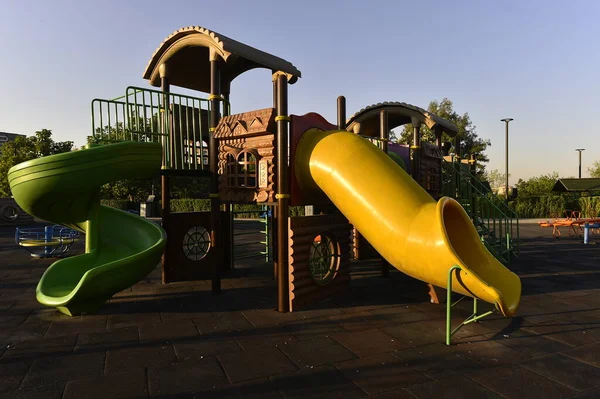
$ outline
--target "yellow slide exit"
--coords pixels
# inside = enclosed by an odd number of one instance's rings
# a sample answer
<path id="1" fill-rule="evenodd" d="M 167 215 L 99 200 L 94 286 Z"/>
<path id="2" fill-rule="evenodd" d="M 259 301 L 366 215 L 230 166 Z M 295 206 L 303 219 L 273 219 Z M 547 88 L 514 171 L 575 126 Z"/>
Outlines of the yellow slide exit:
<path id="1" fill-rule="evenodd" d="M 362 137 L 345 131 L 324 131 L 312 129 L 304 133 L 300 140 L 296 151 L 295 172 L 301 188 L 308 191 L 320 188 L 346 217 L 387 261 L 405 274 L 443 288 L 447 285 L 448 270 L 455 264 L 462 268 L 454 274 L 453 291 L 494 304 L 503 315 L 509 317 L 516 312 L 521 297 L 521 283 L 519 277 L 508 269 L 489 252 L 481 241 L 475 228 L 462 206 L 452 198 L 445 197 L 436 202 L 416 181 L 377 147 Z"/>

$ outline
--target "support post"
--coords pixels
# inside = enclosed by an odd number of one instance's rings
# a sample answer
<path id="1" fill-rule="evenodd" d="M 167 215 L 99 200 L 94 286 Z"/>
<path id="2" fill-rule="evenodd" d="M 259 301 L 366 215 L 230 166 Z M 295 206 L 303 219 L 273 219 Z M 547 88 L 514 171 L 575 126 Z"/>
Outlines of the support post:
<path id="1" fill-rule="evenodd" d="M 435 125 L 434 128 L 434 132 L 436 140 L 436 145 L 441 152 L 443 150 L 442 135 L 443 132 L 441 127 L 439 125 Z"/>
<path id="2" fill-rule="evenodd" d="M 421 180 L 420 165 L 420 155 L 421 151 L 420 140 L 420 133 L 421 121 L 413 117 L 411 121 L 413 128 L 413 144 L 410 148 L 412 153 L 411 160 L 411 173 L 415 181 L 420 185 L 422 184 Z"/>
<path id="3" fill-rule="evenodd" d="M 227 245 L 227 250 L 224 257 L 224 262 L 227 267 L 227 270 L 232 270 L 234 267 L 234 216 L 232 212 L 233 208 L 232 204 L 227 203 L 222 205 L 221 207 L 224 214 L 224 219 L 227 221 L 228 225 L 224 230 L 228 234 L 227 238 L 223 235 L 225 242 L 224 244 Z M 230 106 L 229 102 L 230 98 L 230 88 L 231 82 L 225 80 L 221 85 L 222 99 L 223 97 L 222 116 L 230 116 Z"/>
<path id="4" fill-rule="evenodd" d="M 454 265 L 448 270 L 447 287 L 446 314 L 446 345 L 451 345 L 451 339 L 453 335 L 461 329 L 464 325 L 479 321 L 481 319 L 494 313 L 494 311 L 489 311 L 482 314 L 478 314 L 478 302 L 477 298 L 473 298 L 473 312 L 469 317 L 459 324 L 456 328 L 452 329 L 451 318 L 451 309 L 466 297 L 462 297 L 452 304 L 452 279 L 453 273 L 458 273 L 461 269 L 459 265 Z"/>
<path id="5" fill-rule="evenodd" d="M 386 155 L 388 152 L 389 132 L 388 117 L 387 110 L 380 110 L 380 135 L 382 150 Z M 389 264 L 386 259 L 382 257 L 381 260 L 381 277 L 389 277 Z"/>
<path id="6" fill-rule="evenodd" d="M 458 134 L 455 137 L 455 143 L 454 145 L 455 149 L 454 154 L 455 152 L 455 160 L 460 163 L 461 153 L 461 142 L 459 137 Z"/>
<path id="7" fill-rule="evenodd" d="M 346 100 L 344 96 L 339 96 L 337 99 L 337 126 L 339 130 L 345 130 L 346 126 Z"/>
<path id="8" fill-rule="evenodd" d="M 278 287 L 278 312 L 289 312 L 290 308 L 289 297 L 289 269 L 288 244 L 289 189 L 288 140 L 290 118 L 288 115 L 288 86 L 286 74 L 280 73 L 275 73 L 274 76 L 277 86 L 276 100 L 277 144 L 277 192 L 276 196 L 277 202 L 277 242 L 278 252 L 277 261 L 278 269 L 277 273 Z"/>
<path id="9" fill-rule="evenodd" d="M 209 98 L 210 102 L 209 157 L 209 163 L 211 175 L 210 188 L 211 216 L 211 242 L 213 250 L 222 251 L 221 247 L 224 243 L 219 242 L 221 238 L 220 213 L 220 204 L 218 190 L 218 150 L 216 140 L 214 136 L 215 130 L 219 120 L 219 114 L 221 89 L 219 56 L 211 48 L 210 53 L 210 94 Z M 212 294 L 219 294 L 221 291 L 221 264 L 217 260 L 213 265 L 211 287 Z"/>
<path id="10" fill-rule="evenodd" d="M 170 122 L 169 96 L 166 94 L 163 99 L 164 112 L 162 114 L 162 121 L 161 126 L 164 131 L 161 133 L 167 134 L 163 141 L 163 158 L 162 165 L 163 173 L 161 177 L 161 204 L 162 226 L 165 231 L 169 232 L 169 226 L 171 187 L 171 178 L 168 172 L 169 163 L 171 151 Z M 166 249 L 162 256 L 161 277 L 163 283 L 167 283 L 171 274 L 171 259 L 167 257 Z M 159 70 L 161 81 L 161 91 L 165 93 L 170 93 L 170 85 L 168 75 L 167 64 L 161 64 Z"/>

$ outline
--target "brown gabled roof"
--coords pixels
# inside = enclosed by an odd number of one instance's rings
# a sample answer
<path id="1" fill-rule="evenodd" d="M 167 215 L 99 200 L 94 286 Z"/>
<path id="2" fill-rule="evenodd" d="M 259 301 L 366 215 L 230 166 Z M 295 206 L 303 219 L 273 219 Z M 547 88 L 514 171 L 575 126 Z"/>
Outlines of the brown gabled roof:
<path id="1" fill-rule="evenodd" d="M 379 114 L 381 110 L 386 109 L 388 113 L 388 125 L 390 130 L 394 128 L 411 122 L 413 116 L 431 129 L 438 126 L 451 137 L 455 137 L 458 132 L 457 127 L 451 122 L 414 105 L 401 102 L 382 102 L 363 108 L 348 119 L 346 126 L 347 131 L 354 131 L 355 125 L 360 125 L 360 133 L 369 136 L 375 136 L 379 135 Z"/>
<path id="2" fill-rule="evenodd" d="M 229 38 L 213 31 L 197 26 L 191 26 L 177 30 L 166 38 L 154 53 L 147 66 L 143 76 L 153 86 L 160 87 L 159 66 L 166 62 L 168 66 L 170 84 L 177 86 L 209 93 L 210 89 L 210 68 L 209 55 L 212 48 L 225 62 L 222 74 L 225 82 L 230 82 L 238 76 L 251 69 L 258 68 L 264 68 L 285 73 L 290 84 L 295 83 L 302 73 L 290 62 Z"/>
<path id="3" fill-rule="evenodd" d="M 600 192 L 600 178 L 564 178 L 562 179 L 558 179 L 554 186 L 553 185 L 552 191 L 557 192 Z"/>

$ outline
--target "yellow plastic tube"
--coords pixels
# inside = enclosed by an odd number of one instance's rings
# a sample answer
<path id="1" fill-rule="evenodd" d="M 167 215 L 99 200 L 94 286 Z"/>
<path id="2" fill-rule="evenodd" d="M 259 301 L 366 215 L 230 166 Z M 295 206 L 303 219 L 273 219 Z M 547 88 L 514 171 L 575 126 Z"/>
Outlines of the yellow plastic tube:
<path id="1" fill-rule="evenodd" d="M 451 198 L 445 197 L 436 202 L 415 180 L 378 148 L 364 138 L 345 131 L 323 131 L 312 129 L 304 133 L 297 147 L 295 161 L 296 176 L 302 189 L 309 192 L 318 188 L 324 192 L 336 206 L 386 260 L 400 271 L 413 277 L 443 288 L 447 285 L 448 270 L 455 264 L 462 268 L 453 276 L 453 291 L 492 303 L 506 317 L 512 316 L 516 311 L 521 297 L 521 283 L 519 277 L 504 266 L 483 245 L 473 224 L 460 204 Z"/>

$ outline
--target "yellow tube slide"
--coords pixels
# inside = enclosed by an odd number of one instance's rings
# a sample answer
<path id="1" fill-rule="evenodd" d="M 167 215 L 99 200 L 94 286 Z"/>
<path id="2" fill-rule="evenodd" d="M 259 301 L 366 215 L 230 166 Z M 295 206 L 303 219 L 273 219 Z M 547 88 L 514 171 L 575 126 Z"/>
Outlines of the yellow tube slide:
<path id="1" fill-rule="evenodd" d="M 453 291 L 495 304 L 504 316 L 513 316 L 520 302 L 521 284 L 519 277 L 504 266 L 483 245 L 474 226 L 461 205 L 452 198 L 444 197 L 437 202 L 409 175 L 384 153 L 364 138 L 345 131 L 323 131 L 312 129 L 304 133 L 296 149 L 295 174 L 302 189 L 309 192 L 317 187 L 323 191 L 346 217 L 387 261 L 399 270 L 415 278 L 443 288 L 447 285 L 448 270 L 454 265 L 462 267 L 454 276 Z"/>

